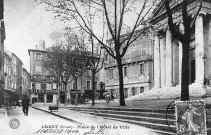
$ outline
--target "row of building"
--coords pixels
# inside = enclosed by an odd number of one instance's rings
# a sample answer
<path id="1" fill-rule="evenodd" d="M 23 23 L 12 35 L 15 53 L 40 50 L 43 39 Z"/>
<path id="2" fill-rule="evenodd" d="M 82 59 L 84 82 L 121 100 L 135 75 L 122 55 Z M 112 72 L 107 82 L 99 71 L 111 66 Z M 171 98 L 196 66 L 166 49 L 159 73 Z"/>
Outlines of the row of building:
<path id="1" fill-rule="evenodd" d="M 24 67 L 23 69 L 23 64 L 21 60 L 13 53 L 9 52 L 10 51 L 5 50 L 4 41 L 6 38 L 5 30 L 4 17 L 4 0 L 0 0 L 0 107 L 3 105 L 11 103 L 12 101 L 16 101 L 17 102 L 19 98 L 23 98 L 21 97 L 26 94 L 29 95 L 30 83 L 30 75 Z"/>
<path id="2" fill-rule="evenodd" d="M 47 69 L 44 68 L 43 65 L 42 61 L 49 51 L 49 47 L 47 49 L 44 41 L 40 41 L 39 45 L 35 45 L 35 49 L 30 49 L 28 50 L 30 58 L 30 73 L 31 77 L 30 82 L 31 80 L 30 98 L 33 103 L 45 103 L 43 104 L 50 103 L 59 103 L 57 102 L 64 104 L 67 99 L 69 99 L 71 103 L 75 102 L 76 91 L 74 89 L 75 82 L 73 81 L 67 84 L 67 90 L 66 92 L 63 84 L 59 85 L 58 86 L 57 79 L 55 76 L 49 75 Z M 92 86 L 91 81 L 92 83 L 91 71 L 87 70 L 82 76 L 78 78 L 77 86 L 79 95 L 80 97 L 83 93 L 85 94 L 86 92 L 87 97 L 91 95 L 91 91 Z M 99 89 L 100 80 L 99 79 L 99 73 L 98 73 L 95 78 L 96 82 L 95 83 L 96 89 Z M 99 94 L 96 93 L 97 98 Z"/>
<path id="3" fill-rule="evenodd" d="M 24 95 L 28 95 L 29 97 L 30 81 L 30 75 L 27 70 L 23 67 L 23 64 L 21 60 L 15 54 L 5 50 L 4 53 L 4 96 L 5 102 L 12 102 L 12 100 L 16 100 L 16 101 Z"/>
<path id="4" fill-rule="evenodd" d="M 123 63 L 124 89 L 125 98 L 133 96 L 151 90 L 166 88 L 168 88 L 167 92 L 173 88 L 181 85 L 181 74 L 182 52 L 182 46 L 178 39 L 172 36 L 171 32 L 168 27 L 168 18 L 165 11 L 164 1 L 162 1 L 154 11 L 151 18 L 151 26 L 131 45 L 129 47 L 125 55 L 122 59 Z M 205 80 L 211 80 L 211 50 L 210 46 L 211 42 L 211 1 L 203 0 L 201 5 L 198 0 L 190 0 L 188 3 L 188 14 L 193 18 L 197 14 L 196 20 L 191 31 L 191 36 L 189 64 L 189 84 L 195 87 L 194 91 L 199 91 L 199 93 L 203 94 L 202 89 L 201 89 L 204 85 Z M 46 49 L 44 43 L 41 43 L 36 49 L 29 49 L 30 61 L 30 70 L 32 87 L 30 88 L 31 97 L 34 101 L 48 103 L 46 102 L 55 103 L 59 100 L 63 104 L 66 96 L 71 99 L 74 99 L 74 81 L 68 85 L 68 91 L 64 91 L 62 86 L 57 87 L 52 77 L 45 75 L 45 71 L 40 65 L 43 55 L 46 55 Z M 100 90 L 99 85 L 103 82 L 105 85 L 105 89 L 112 98 L 119 98 L 119 81 L 117 63 L 110 55 L 105 59 L 104 68 L 97 74 L 95 83 L 96 89 Z M 91 83 L 91 75 L 88 70 L 78 81 L 78 88 L 80 89 L 80 93 L 90 92 L 92 84 Z M 171 5 L 173 10 L 174 22 L 180 29 L 182 32 L 182 17 L 180 13 L 182 1 L 173 2 L 172 0 Z M 113 46 L 113 41 L 108 39 L 108 45 Z M 209 91 L 204 92 L 209 95 Z M 201 12 L 197 12 L 199 8 Z M 121 36 L 126 36 L 127 34 Z"/>

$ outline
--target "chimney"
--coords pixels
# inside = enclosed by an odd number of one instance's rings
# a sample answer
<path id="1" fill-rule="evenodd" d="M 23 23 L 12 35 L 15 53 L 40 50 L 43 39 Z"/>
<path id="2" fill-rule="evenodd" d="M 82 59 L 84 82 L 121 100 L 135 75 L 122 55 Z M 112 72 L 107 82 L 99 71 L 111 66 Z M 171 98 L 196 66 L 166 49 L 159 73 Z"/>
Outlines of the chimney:
<path id="1" fill-rule="evenodd" d="M 39 43 L 39 49 L 42 50 L 46 50 L 45 43 L 45 41 L 44 40 L 40 40 Z"/>

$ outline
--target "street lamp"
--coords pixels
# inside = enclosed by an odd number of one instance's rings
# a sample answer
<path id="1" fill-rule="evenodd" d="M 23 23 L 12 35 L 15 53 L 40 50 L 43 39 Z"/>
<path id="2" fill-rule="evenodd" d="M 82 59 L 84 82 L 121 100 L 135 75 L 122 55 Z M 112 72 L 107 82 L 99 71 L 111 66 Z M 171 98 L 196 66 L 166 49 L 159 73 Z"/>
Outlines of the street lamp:
<path id="1" fill-rule="evenodd" d="M 205 65 L 207 60 L 207 56 L 205 54 L 202 59 L 203 59 L 204 63 L 204 85 L 206 85 L 207 81 L 206 83 L 205 72 Z"/>
<path id="2" fill-rule="evenodd" d="M 207 89 L 206 86 L 207 88 L 207 81 L 205 75 L 205 65 L 207 60 L 207 56 L 205 54 L 202 59 L 203 59 L 204 63 L 204 79 L 202 91 L 202 96 L 205 97 L 206 97 L 206 93 Z"/>

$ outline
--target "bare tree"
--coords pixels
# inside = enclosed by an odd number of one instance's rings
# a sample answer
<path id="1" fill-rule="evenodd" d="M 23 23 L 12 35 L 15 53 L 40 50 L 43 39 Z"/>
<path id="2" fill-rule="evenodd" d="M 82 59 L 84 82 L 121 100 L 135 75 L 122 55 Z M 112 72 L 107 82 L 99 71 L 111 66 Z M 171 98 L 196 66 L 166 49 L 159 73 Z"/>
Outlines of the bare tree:
<path id="1" fill-rule="evenodd" d="M 63 84 L 65 91 L 65 106 L 67 103 L 67 84 L 73 81 L 74 80 L 76 84 L 74 89 L 76 90 L 76 106 L 77 104 L 78 91 L 77 88 L 77 80 L 83 73 L 87 67 L 88 59 L 87 60 L 88 53 L 86 47 L 83 43 L 83 39 L 82 41 L 77 35 L 72 33 L 66 37 L 67 41 L 66 42 L 62 41 L 58 42 L 55 46 L 51 47 L 49 53 L 48 51 L 47 56 L 43 61 L 43 65 L 48 72 L 49 70 L 49 74 L 56 76 L 58 78 L 57 81 L 59 86 Z"/>
<path id="2" fill-rule="evenodd" d="M 119 73 L 119 84 L 120 102 L 120 106 L 125 106 L 124 93 L 124 87 L 122 65 L 122 60 L 128 48 L 139 36 L 145 32 L 146 27 L 143 27 L 143 23 L 148 16 L 152 11 L 155 5 L 156 0 L 142 0 L 144 1 L 136 0 L 116 0 L 112 1 L 106 0 L 92 0 L 86 1 L 80 0 L 74 1 L 76 0 L 66 0 L 50 2 L 51 1 L 41 0 L 43 2 L 47 4 L 49 10 L 53 11 L 56 15 L 62 19 L 62 21 L 71 22 L 74 20 L 83 30 L 92 36 L 97 40 L 110 56 L 116 60 Z M 110 42 L 113 42 L 113 47 L 106 43 L 106 39 L 102 38 L 105 31 L 99 28 L 103 28 L 106 27 L 111 38 Z M 130 27 L 131 31 L 127 34 L 122 37 L 123 31 L 125 25 Z M 90 22 L 93 22 L 93 25 L 89 26 Z M 143 30 L 139 31 L 137 30 L 143 28 Z M 94 29 L 96 27 L 99 29 Z M 92 16 L 90 19 L 90 15 Z"/>
<path id="3" fill-rule="evenodd" d="M 75 37 L 74 45 L 70 53 L 68 50 L 65 54 L 66 59 L 65 60 L 67 64 L 64 66 L 69 69 L 69 73 L 70 72 L 75 84 L 74 87 L 74 88 L 76 92 L 75 105 L 78 105 L 78 90 L 77 86 L 78 78 L 82 76 L 85 71 L 87 71 L 87 67 L 90 66 L 90 52 L 87 50 L 83 37 L 80 41 L 79 38 L 77 35 L 74 35 Z"/>
<path id="4" fill-rule="evenodd" d="M 188 14 L 188 9 L 187 11 L 188 4 L 188 0 L 183 0 L 182 3 L 182 17 L 184 29 L 183 31 L 180 31 L 180 27 L 175 24 L 174 25 L 173 16 L 172 18 L 173 13 L 170 6 L 169 5 L 170 0 L 165 0 L 165 3 L 164 1 L 166 11 L 168 18 L 168 25 L 173 37 L 177 38 L 182 44 L 183 53 L 181 54 L 183 55 L 182 60 L 182 75 L 181 80 L 182 78 L 181 87 L 181 100 L 185 101 L 188 100 L 189 100 L 189 64 L 189 56 L 190 38 L 191 30 L 194 25 L 193 25 L 198 15 L 201 8 L 202 1 L 200 1 L 200 6 L 198 10 L 193 19 Z"/>
<path id="5" fill-rule="evenodd" d="M 65 104 L 66 106 L 67 91 L 66 86 L 69 82 L 69 78 L 71 77 L 71 74 L 70 74 L 68 69 L 64 67 L 65 62 L 64 60 L 65 58 L 64 51 L 65 53 L 64 42 L 57 42 L 57 44 L 50 48 L 48 52 L 47 53 L 46 57 L 43 59 L 42 64 L 43 62 L 43 67 L 45 68 L 49 75 L 53 75 L 54 76 L 57 78 L 57 83 L 58 95 L 60 92 L 59 87 L 60 89 L 61 85 L 64 85 L 65 91 Z M 60 101 L 59 97 L 57 100 L 57 104 L 59 105 L 59 99 Z"/>
<path id="6" fill-rule="evenodd" d="M 107 54 L 105 54 L 103 48 L 98 45 L 100 44 L 94 43 L 92 36 L 91 35 L 90 40 L 92 48 L 91 55 L 91 63 L 89 67 L 88 65 L 88 69 L 92 71 L 92 106 L 96 105 L 95 104 L 95 90 L 97 86 L 95 86 L 95 79 L 96 75 L 103 67 L 104 61 L 107 56 Z"/>

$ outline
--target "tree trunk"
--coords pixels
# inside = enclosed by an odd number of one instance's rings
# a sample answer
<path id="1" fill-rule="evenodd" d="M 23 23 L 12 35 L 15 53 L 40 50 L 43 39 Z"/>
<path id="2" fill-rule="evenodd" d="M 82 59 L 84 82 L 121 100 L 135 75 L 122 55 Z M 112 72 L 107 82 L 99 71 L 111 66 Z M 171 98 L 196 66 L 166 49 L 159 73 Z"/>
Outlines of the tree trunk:
<path id="1" fill-rule="evenodd" d="M 60 86 L 58 82 L 57 84 L 58 95 L 57 100 L 57 104 L 59 107 L 60 101 Z"/>
<path id="2" fill-rule="evenodd" d="M 182 44 L 183 51 L 182 64 L 182 74 L 181 81 L 182 79 L 181 84 L 181 100 L 185 101 L 188 100 L 189 100 L 189 46 L 190 42 L 187 40 L 185 40 Z"/>
<path id="3" fill-rule="evenodd" d="M 64 83 L 65 91 L 65 107 L 67 104 L 67 83 Z"/>
<path id="4" fill-rule="evenodd" d="M 120 98 L 119 103 L 120 101 L 120 106 L 125 106 L 126 104 L 125 105 L 124 93 L 124 89 L 123 74 L 122 65 L 122 61 L 120 56 L 118 56 L 116 60 L 117 60 L 118 65 L 119 77 L 119 88 Z"/>
<path id="5" fill-rule="evenodd" d="M 96 70 L 92 69 L 92 106 L 96 105 L 95 104 L 95 71 Z"/>
<path id="6" fill-rule="evenodd" d="M 78 96 L 77 83 L 77 78 L 74 78 L 75 86 L 76 95 L 75 96 L 75 104 L 77 107 L 78 103 Z"/>

